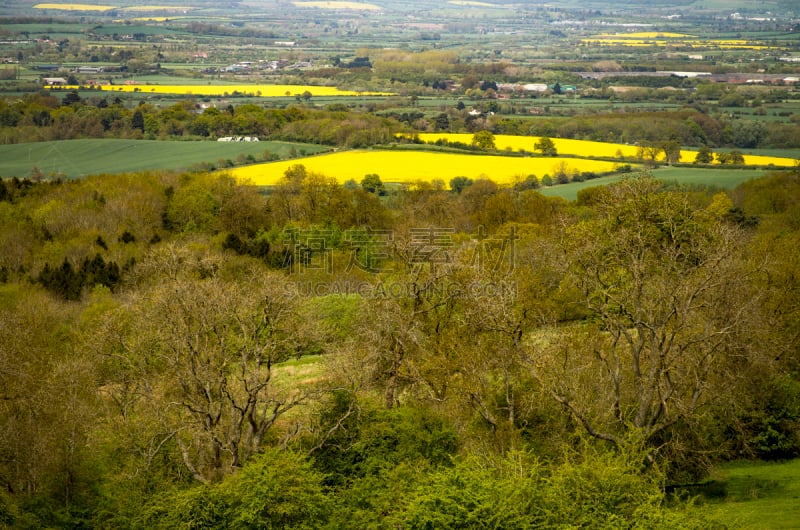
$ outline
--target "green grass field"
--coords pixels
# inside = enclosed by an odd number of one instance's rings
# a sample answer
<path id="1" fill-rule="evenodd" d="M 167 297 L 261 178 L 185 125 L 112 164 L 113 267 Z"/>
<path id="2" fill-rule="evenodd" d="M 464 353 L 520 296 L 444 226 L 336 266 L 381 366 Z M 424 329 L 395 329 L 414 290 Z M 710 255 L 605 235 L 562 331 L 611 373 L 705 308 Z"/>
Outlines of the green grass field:
<path id="1" fill-rule="evenodd" d="M 699 495 L 696 509 L 702 511 L 710 520 L 724 525 L 728 528 L 753 529 L 800 529 L 800 458 L 785 463 L 739 462 L 724 465 L 714 472 L 714 481 L 705 488 L 713 494 Z"/>
<path id="2" fill-rule="evenodd" d="M 152 169 L 183 169 L 202 162 L 215 164 L 220 159 L 236 160 L 239 155 L 252 155 L 260 160 L 265 150 L 282 158 L 288 158 L 293 147 L 298 154 L 312 154 L 328 150 L 328 148 L 317 145 L 282 142 L 257 142 L 175 141 L 96 139 L 73 140 L 0 145 L 0 177 L 28 177 L 35 165 L 45 175 L 62 175 L 68 178 L 78 178 L 94 174 L 128 172 Z"/>
<path id="3" fill-rule="evenodd" d="M 654 177 L 667 182 L 675 182 L 679 184 L 690 184 L 717 187 L 723 189 L 731 189 L 746 181 L 765 175 L 770 171 L 760 169 L 748 170 L 750 169 L 738 170 L 710 168 L 710 169 L 672 167 L 668 168 L 661 168 L 651 172 Z M 586 188 L 610 184 L 622 179 L 626 175 L 614 175 L 616 176 L 603 177 L 582 182 L 575 182 L 543 188 L 539 191 L 544 195 L 562 197 L 570 200 L 575 200 L 579 191 Z"/>

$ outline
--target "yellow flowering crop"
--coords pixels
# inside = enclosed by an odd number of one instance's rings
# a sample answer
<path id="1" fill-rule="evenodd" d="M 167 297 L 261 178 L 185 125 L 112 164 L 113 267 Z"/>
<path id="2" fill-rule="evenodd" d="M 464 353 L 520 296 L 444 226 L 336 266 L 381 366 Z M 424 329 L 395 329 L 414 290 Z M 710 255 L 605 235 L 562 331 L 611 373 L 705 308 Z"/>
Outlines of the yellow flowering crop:
<path id="1" fill-rule="evenodd" d="M 750 49 L 754 50 L 767 49 L 783 49 L 783 48 L 760 44 L 741 39 L 720 39 L 700 40 L 696 36 L 674 33 L 644 32 L 623 34 L 602 34 L 580 40 L 583 44 L 604 45 L 615 45 L 631 47 L 640 47 L 655 46 L 659 47 L 672 46 L 680 46 L 696 48 L 739 49 Z"/>
<path id="2" fill-rule="evenodd" d="M 297 164 L 303 164 L 308 171 L 319 173 L 335 178 L 340 183 L 353 179 L 360 182 L 366 174 L 377 173 L 384 182 L 402 183 L 427 182 L 439 179 L 446 183 L 455 176 L 465 176 L 473 179 L 489 178 L 500 184 L 513 183 L 518 178 L 533 174 L 540 178 L 546 174 L 553 175 L 562 169 L 570 174 L 577 172 L 593 172 L 600 173 L 613 171 L 618 165 L 612 162 L 554 157 L 514 157 L 409 151 L 349 151 L 327 155 L 241 167 L 229 170 L 235 177 L 249 180 L 258 185 L 273 185 L 280 181 L 288 167 Z"/>
<path id="3" fill-rule="evenodd" d="M 597 35 L 597 38 L 635 39 L 643 39 L 666 38 L 679 39 L 696 38 L 696 36 L 687 34 L 668 32 L 633 32 L 631 33 L 626 33 L 604 34 Z"/>
<path id="4" fill-rule="evenodd" d="M 325 86 L 295 85 L 279 85 L 247 84 L 245 85 L 101 85 L 94 88 L 106 91 L 133 92 L 160 94 L 171 94 L 209 96 L 228 96 L 236 92 L 240 94 L 264 97 L 271 97 L 294 96 L 308 91 L 314 96 L 351 96 L 368 95 L 373 96 L 390 94 L 375 92 L 361 92 L 341 90 L 335 87 Z M 59 89 L 74 90 L 80 88 L 76 86 L 61 86 L 55 88 Z"/>
<path id="5" fill-rule="evenodd" d="M 127 11 L 147 11 L 170 10 L 189 10 L 194 8 L 187 6 L 178 6 L 156 5 L 144 5 L 140 6 L 131 6 L 122 8 L 122 10 Z"/>
<path id="6" fill-rule="evenodd" d="M 634 145 L 569 139 L 551 138 L 559 154 L 585 157 L 590 158 L 613 158 L 630 161 L 638 157 L 639 147 Z M 495 135 L 495 144 L 498 150 L 526 151 L 534 152 L 534 145 L 539 141 L 541 137 L 529 136 Z M 791 158 L 773 157 L 757 155 L 744 155 L 745 165 L 756 165 L 763 166 L 771 164 L 778 167 L 793 167 L 798 162 Z M 428 143 L 433 143 L 441 139 L 449 141 L 470 144 L 473 135 L 468 133 L 423 133 L 418 135 L 419 139 Z M 682 149 L 680 162 L 689 163 L 694 161 L 698 151 L 694 150 Z M 663 153 L 660 153 L 658 159 L 663 161 Z"/>
<path id="7" fill-rule="evenodd" d="M 743 155 L 744 159 L 745 165 L 757 165 L 762 166 L 771 165 L 779 167 L 792 167 L 797 165 L 797 161 L 793 159 L 789 158 L 754 155 Z M 691 160 L 684 160 L 688 162 L 693 161 L 695 155 L 693 152 Z"/>
<path id="8" fill-rule="evenodd" d="M 40 3 L 33 6 L 36 9 L 52 9 L 72 11 L 106 11 L 116 9 L 114 6 L 108 6 L 89 4 L 71 4 L 49 3 Z"/>
<path id="9" fill-rule="evenodd" d="M 638 147 L 632 145 L 557 138 L 551 138 L 559 154 L 578 156 L 590 158 L 634 158 L 637 154 Z M 494 135 L 495 143 L 498 150 L 527 151 L 533 153 L 535 144 L 541 139 L 535 136 Z M 434 143 L 438 140 L 446 140 L 450 142 L 458 142 L 470 145 L 473 135 L 469 133 L 423 133 L 418 135 L 420 140 L 429 143 Z"/>

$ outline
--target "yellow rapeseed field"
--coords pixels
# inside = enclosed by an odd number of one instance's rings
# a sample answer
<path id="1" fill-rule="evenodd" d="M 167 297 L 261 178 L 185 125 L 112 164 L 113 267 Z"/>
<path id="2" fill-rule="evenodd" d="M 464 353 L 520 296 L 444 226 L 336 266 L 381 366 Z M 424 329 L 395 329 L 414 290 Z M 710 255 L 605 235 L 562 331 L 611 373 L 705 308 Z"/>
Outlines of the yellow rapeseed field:
<path id="1" fill-rule="evenodd" d="M 178 6 L 156 5 L 144 5 L 140 6 L 131 6 L 122 8 L 122 10 L 127 11 L 147 11 L 170 10 L 174 11 L 181 10 L 189 10 L 194 8 L 187 6 Z"/>
<path id="2" fill-rule="evenodd" d="M 33 6 L 36 9 L 52 9 L 72 11 L 106 11 L 116 9 L 114 6 L 108 6 L 89 4 L 83 4 L 75 3 L 71 4 L 51 3 L 40 3 Z"/>
<path id="3" fill-rule="evenodd" d="M 784 49 L 741 39 L 716 39 L 702 40 L 690 35 L 685 35 L 674 33 L 640 32 L 641 33 L 617 34 L 602 34 L 580 40 L 583 44 L 602 45 L 615 45 L 631 47 L 640 47 L 655 46 L 659 47 L 672 46 L 690 46 L 694 48 L 739 49 L 750 49 L 754 50 L 767 49 Z"/>
<path id="4" fill-rule="evenodd" d="M 631 33 L 600 34 L 595 37 L 600 38 L 636 39 L 672 38 L 673 39 L 687 39 L 696 38 L 696 35 L 668 32 L 633 32 Z"/>
<path id="5" fill-rule="evenodd" d="M 299 159 L 246 166 L 229 170 L 235 177 L 249 180 L 258 185 L 273 185 L 280 181 L 288 167 L 302 163 L 309 171 L 320 173 L 334 178 L 341 183 L 351 179 L 360 182 L 366 174 L 377 173 L 383 182 L 401 183 L 428 182 L 439 179 L 447 183 L 455 176 L 465 176 L 473 179 L 489 178 L 500 184 L 509 184 L 532 173 L 540 178 L 547 174 L 552 175 L 563 169 L 568 173 L 581 172 L 593 172 L 600 173 L 613 171 L 618 165 L 612 162 L 568 158 L 514 157 L 408 151 L 349 151 Z"/>
<path id="6" fill-rule="evenodd" d="M 314 96 L 352 96 L 367 95 L 372 96 L 391 95 L 386 93 L 372 92 L 361 92 L 341 90 L 335 87 L 302 85 L 278 85 L 249 84 L 245 85 L 103 85 L 94 88 L 106 91 L 135 92 L 147 93 L 213 96 L 227 96 L 236 92 L 242 94 L 264 97 L 271 97 L 294 96 L 308 91 Z M 79 86 L 62 86 L 58 87 L 44 87 L 49 89 L 68 90 L 77 90 Z"/>
<path id="7" fill-rule="evenodd" d="M 347 1 L 294 1 L 293 4 L 298 7 L 320 8 L 335 9 L 371 10 L 380 10 L 379 6 L 373 4 Z"/>
<path id="8" fill-rule="evenodd" d="M 596 158 L 635 158 L 639 147 L 631 145 L 568 139 L 552 138 L 555 146 L 559 154 Z M 533 153 L 535 144 L 539 141 L 540 137 L 531 136 L 495 135 L 495 144 L 498 150 L 527 151 Z M 471 144 L 473 134 L 467 133 L 423 133 L 418 135 L 421 140 L 427 143 L 434 143 L 440 139 L 458 143 Z"/>
<path id="9" fill-rule="evenodd" d="M 745 165 L 755 165 L 764 166 L 771 165 L 779 167 L 792 167 L 797 165 L 797 161 L 793 159 L 789 158 L 776 157 L 756 155 L 745 155 L 744 156 Z M 695 152 L 690 152 L 692 158 L 686 158 L 682 161 L 689 162 L 693 161 L 696 154 Z"/>
<path id="10" fill-rule="evenodd" d="M 632 145 L 569 139 L 551 138 L 559 154 L 585 157 L 590 158 L 614 158 L 623 161 L 636 161 L 639 147 Z M 539 141 L 540 137 L 529 136 L 495 135 L 495 142 L 497 149 L 517 151 L 523 150 L 533 152 L 535 143 Z M 791 158 L 773 157 L 757 155 L 744 155 L 745 165 L 757 165 L 761 166 L 772 165 L 779 167 L 794 167 L 798 162 Z M 470 144 L 472 139 L 472 134 L 466 133 L 423 133 L 418 135 L 421 140 L 428 143 L 434 143 L 441 138 L 449 141 Z M 680 162 L 689 163 L 693 162 L 697 154 L 696 150 L 682 149 Z M 662 154 L 659 159 L 664 159 Z"/>

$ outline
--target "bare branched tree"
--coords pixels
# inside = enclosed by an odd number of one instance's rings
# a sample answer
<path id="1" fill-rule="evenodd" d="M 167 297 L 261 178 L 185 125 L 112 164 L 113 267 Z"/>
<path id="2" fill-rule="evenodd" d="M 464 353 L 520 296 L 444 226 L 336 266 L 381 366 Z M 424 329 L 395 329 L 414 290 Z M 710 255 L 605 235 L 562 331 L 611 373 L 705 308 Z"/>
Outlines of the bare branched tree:
<path id="1" fill-rule="evenodd" d="M 738 231 L 689 203 L 685 195 L 657 191 L 659 185 L 647 177 L 632 179 L 607 191 L 600 217 L 574 226 L 567 232 L 564 246 L 570 265 L 569 273 L 579 291 L 589 318 L 579 326 L 538 338 L 532 346 L 531 362 L 535 373 L 551 394 L 592 436 L 621 444 L 626 433 L 634 429 L 644 440 L 657 444 L 664 440 L 664 432 L 679 423 L 692 424 L 710 404 L 724 395 L 724 373 L 738 338 L 745 332 L 749 313 L 757 299 L 747 287 L 748 275 L 737 268 L 736 250 L 742 239 Z"/>

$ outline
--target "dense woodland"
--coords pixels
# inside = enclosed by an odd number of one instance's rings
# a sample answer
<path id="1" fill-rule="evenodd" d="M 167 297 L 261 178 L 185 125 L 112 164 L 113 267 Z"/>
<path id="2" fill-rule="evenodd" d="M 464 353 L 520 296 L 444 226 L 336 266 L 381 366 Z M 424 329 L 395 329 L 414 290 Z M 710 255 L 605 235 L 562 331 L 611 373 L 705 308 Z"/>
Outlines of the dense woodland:
<path id="1" fill-rule="evenodd" d="M 405 191 L 385 190 L 374 176 L 348 187 L 296 165 L 269 194 L 219 174 L 158 172 L 100 176 L 69 182 L 2 181 L 0 198 L 0 524 L 16 528 L 251 528 L 534 527 L 563 525 L 656 528 L 701 527 L 706 523 L 671 492 L 704 478 L 711 464 L 734 458 L 783 459 L 800 453 L 799 319 L 800 175 L 789 171 L 751 181 L 730 192 L 665 184 L 642 173 L 610 186 L 585 189 L 574 203 L 482 180 L 460 182 L 449 190 L 421 185 Z"/>

